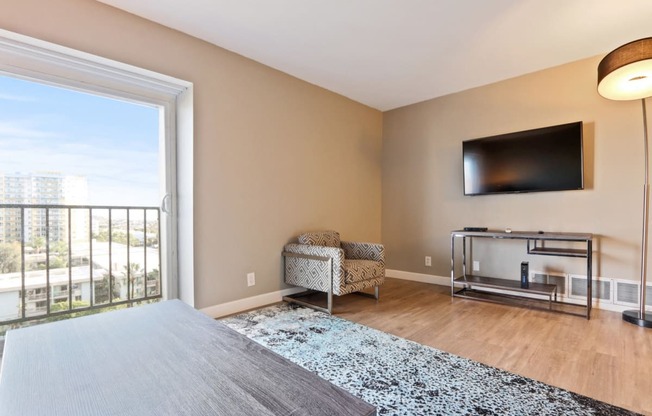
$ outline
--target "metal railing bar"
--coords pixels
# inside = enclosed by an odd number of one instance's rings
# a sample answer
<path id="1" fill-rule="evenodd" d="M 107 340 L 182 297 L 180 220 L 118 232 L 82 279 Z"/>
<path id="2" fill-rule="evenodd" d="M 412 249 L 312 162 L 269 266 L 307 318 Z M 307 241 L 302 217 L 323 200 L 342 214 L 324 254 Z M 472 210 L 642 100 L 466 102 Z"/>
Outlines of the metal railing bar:
<path id="1" fill-rule="evenodd" d="M 144 266 L 143 264 L 144 287 L 144 295 L 147 296 L 147 239 L 147 210 L 143 210 L 143 260 Z"/>
<path id="2" fill-rule="evenodd" d="M 113 213 L 113 209 L 109 207 L 109 303 L 111 300 L 111 295 L 113 284 L 113 217 L 112 219 Z M 126 281 L 129 282 L 129 280 Z M 129 283 L 126 284 L 129 285 Z"/>
<path id="3" fill-rule="evenodd" d="M 68 310 L 72 310 L 72 251 L 72 239 L 71 235 L 72 231 L 72 217 L 71 213 L 72 209 L 68 208 L 68 278 L 69 276 L 68 283 Z"/>
<path id="4" fill-rule="evenodd" d="M 161 207 L 151 206 L 114 206 L 92 205 L 72 205 L 50 204 L 0 204 L 0 208 L 24 208 L 26 205 L 30 208 L 38 208 L 42 209 L 49 208 L 56 209 L 60 208 L 65 209 L 65 208 L 78 209 L 119 209 L 123 210 L 128 209 L 153 209 L 157 210 Z"/>
<path id="5" fill-rule="evenodd" d="M 90 281 L 89 296 L 90 298 L 89 303 L 92 308 L 94 304 L 94 296 L 93 273 L 93 242 L 92 235 L 93 225 L 92 216 L 93 208 L 90 208 L 89 211 L 89 277 Z"/>
<path id="6" fill-rule="evenodd" d="M 26 316 L 26 299 L 25 286 L 26 272 L 25 263 L 26 259 L 25 252 L 25 208 L 21 206 L 20 211 L 21 209 L 21 316 L 24 320 Z"/>
<path id="7" fill-rule="evenodd" d="M 127 248 L 126 246 L 127 252 L 127 281 L 130 282 L 131 280 L 131 275 L 130 252 L 130 212 L 128 208 L 126 211 L 126 228 Z M 128 296 L 128 300 L 129 299 L 133 298 L 133 293 L 132 296 Z M 133 291 L 134 290 L 133 283 L 132 286 L 131 290 Z"/>
<path id="8" fill-rule="evenodd" d="M 16 209 L 20 217 L 20 224 L 12 229 L 20 232 L 20 283 L 19 309 L 15 319 L 0 320 L 0 325 L 8 325 L 33 320 L 45 319 L 49 317 L 109 307 L 115 305 L 134 304 L 163 298 L 162 284 L 163 268 L 160 244 L 161 228 L 161 212 L 159 207 L 62 205 L 0 204 L 0 209 Z M 73 254 L 73 231 L 77 229 L 73 225 L 74 218 L 73 211 L 88 209 L 88 238 L 89 250 L 88 254 L 89 270 L 88 280 L 82 284 L 90 284 L 90 302 L 85 306 L 74 308 L 75 297 L 81 294 L 81 290 L 73 290 L 73 261 L 78 257 L 83 261 L 85 256 Z M 108 210 L 108 256 L 109 282 L 107 302 L 97 303 L 95 285 L 99 276 L 94 274 L 94 259 L 96 248 L 93 242 L 93 216 L 96 209 Z M 115 222 L 114 209 L 125 211 L 126 223 L 127 300 L 122 300 L 114 295 L 114 285 L 116 281 L 114 277 L 113 229 L 123 230 L 122 225 L 118 226 Z M 37 285 L 38 295 L 29 295 L 27 289 L 27 279 L 32 261 L 37 269 L 42 268 L 43 255 L 36 252 L 32 256 L 29 244 L 39 247 L 28 241 L 29 237 L 34 238 L 45 237 L 45 281 Z M 142 209 L 143 248 L 142 273 L 136 273 L 131 264 L 133 258 L 130 245 L 134 242 L 130 231 L 135 228 L 131 223 L 132 217 L 138 218 L 137 209 Z M 149 258 L 148 245 L 148 221 L 152 215 L 147 212 L 148 208 L 156 211 L 157 250 L 158 262 L 158 276 L 151 283 L 146 279 L 153 260 Z M 68 275 L 61 280 L 53 281 L 53 266 L 66 258 L 68 263 L 66 268 Z M 58 247 L 62 249 L 56 252 L 55 264 L 51 257 L 53 250 Z M 63 252 L 62 244 L 67 244 L 67 254 Z M 55 304 L 62 309 L 53 310 Z M 28 229 L 33 218 L 33 228 Z M 63 238 L 62 233 L 67 231 L 67 236 Z M 60 223 L 67 220 L 66 226 Z M 80 212 L 82 222 L 84 213 Z M 124 221 L 121 213 L 120 222 Z M 66 290 L 61 289 L 67 284 Z"/>
<path id="9" fill-rule="evenodd" d="M 163 266 L 161 248 L 161 213 L 160 209 L 156 208 L 157 218 L 157 225 L 158 231 L 157 237 L 158 255 L 159 275 L 158 279 L 159 283 L 158 292 L 158 296 L 162 295 L 162 286 Z"/>
<path id="10" fill-rule="evenodd" d="M 49 208 L 45 208 L 46 220 L 46 288 L 47 298 L 46 309 L 48 316 L 50 313 L 50 300 L 51 302 L 50 293 L 51 288 L 50 283 L 50 222 L 50 217 L 49 219 L 50 212 Z"/>
<path id="11" fill-rule="evenodd" d="M 136 302 L 143 302 L 156 299 L 160 299 L 163 297 L 160 295 L 156 295 L 134 301 L 127 300 L 115 302 L 112 304 L 102 304 L 91 306 L 73 309 L 72 311 L 67 310 L 52 312 L 48 315 L 44 314 L 36 315 L 28 317 L 21 319 L 17 319 L 6 321 L 1 321 L 0 323 L 3 325 L 11 325 L 17 323 L 25 322 L 33 320 L 41 319 L 45 319 L 56 316 L 69 314 L 72 313 L 83 312 L 91 310 L 98 310 L 106 308 L 128 304 L 132 304 Z"/>

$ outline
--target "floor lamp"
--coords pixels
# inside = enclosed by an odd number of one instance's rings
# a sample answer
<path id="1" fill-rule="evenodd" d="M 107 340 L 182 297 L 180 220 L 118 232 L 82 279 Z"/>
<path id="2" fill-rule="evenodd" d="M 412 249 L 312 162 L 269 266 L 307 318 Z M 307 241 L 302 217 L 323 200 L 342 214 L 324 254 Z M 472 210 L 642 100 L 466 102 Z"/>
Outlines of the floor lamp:
<path id="1" fill-rule="evenodd" d="M 622 45 L 605 56 L 599 64 L 598 69 L 598 93 L 609 100 L 641 100 L 643 113 L 645 173 L 643 199 L 643 215 L 641 253 L 641 271 L 638 310 L 627 310 L 623 312 L 623 320 L 642 327 L 652 328 L 652 312 L 646 312 L 646 284 L 648 229 L 649 195 L 648 150 L 648 135 L 646 105 L 646 98 L 652 97 L 652 38 L 644 38 Z"/>

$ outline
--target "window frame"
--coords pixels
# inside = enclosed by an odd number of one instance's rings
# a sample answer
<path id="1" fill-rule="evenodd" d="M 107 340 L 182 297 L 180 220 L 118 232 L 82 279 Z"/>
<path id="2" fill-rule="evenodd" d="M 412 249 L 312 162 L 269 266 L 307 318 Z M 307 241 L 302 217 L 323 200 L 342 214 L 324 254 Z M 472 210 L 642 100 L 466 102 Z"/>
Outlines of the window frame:
<path id="1" fill-rule="evenodd" d="M 164 196 L 161 202 L 162 218 L 162 239 L 166 242 L 165 249 L 161 254 L 166 273 L 163 295 L 166 300 L 178 298 L 194 307 L 193 250 L 193 168 L 193 83 L 173 77 L 48 42 L 0 29 L 0 74 L 102 96 L 158 107 L 160 112 L 159 123 L 159 149 L 164 155 L 158 159 L 161 182 L 160 194 Z M 178 183 L 183 183 L 183 197 L 179 198 Z"/>

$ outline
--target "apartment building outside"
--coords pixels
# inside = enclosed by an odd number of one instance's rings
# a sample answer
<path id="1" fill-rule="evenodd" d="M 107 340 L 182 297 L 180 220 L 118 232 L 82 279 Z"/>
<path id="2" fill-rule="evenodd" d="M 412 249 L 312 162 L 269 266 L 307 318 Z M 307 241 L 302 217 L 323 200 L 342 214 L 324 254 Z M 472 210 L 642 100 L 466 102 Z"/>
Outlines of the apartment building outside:
<path id="1" fill-rule="evenodd" d="M 86 178 L 81 176 L 64 175 L 57 172 L 41 172 L 39 173 L 24 173 L 6 174 L 0 173 L 0 204 L 35 205 L 84 205 L 88 203 L 88 186 Z M 45 209 L 35 208 L 26 209 L 22 211 L 18 208 L 5 208 L 0 210 L 0 243 L 9 243 L 18 241 L 33 242 L 39 238 L 45 239 L 47 234 L 47 226 L 49 222 L 49 242 L 68 241 L 69 231 L 71 241 L 80 241 L 88 238 L 88 218 L 84 210 L 71 211 L 70 215 L 64 210 L 51 209 L 47 214 Z M 21 236 L 22 222 L 22 215 L 24 215 L 25 237 Z"/>

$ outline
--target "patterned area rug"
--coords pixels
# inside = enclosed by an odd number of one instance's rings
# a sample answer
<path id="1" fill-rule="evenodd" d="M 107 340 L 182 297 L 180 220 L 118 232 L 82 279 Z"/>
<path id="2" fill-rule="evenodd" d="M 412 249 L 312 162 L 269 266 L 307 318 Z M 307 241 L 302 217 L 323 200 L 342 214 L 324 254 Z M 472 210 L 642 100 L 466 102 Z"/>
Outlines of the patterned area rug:
<path id="1" fill-rule="evenodd" d="M 306 308 L 282 304 L 223 319 L 222 322 L 266 347 L 376 406 L 380 415 L 634 415 L 637 414 L 596 400 L 447 353 L 358 324 Z"/>

